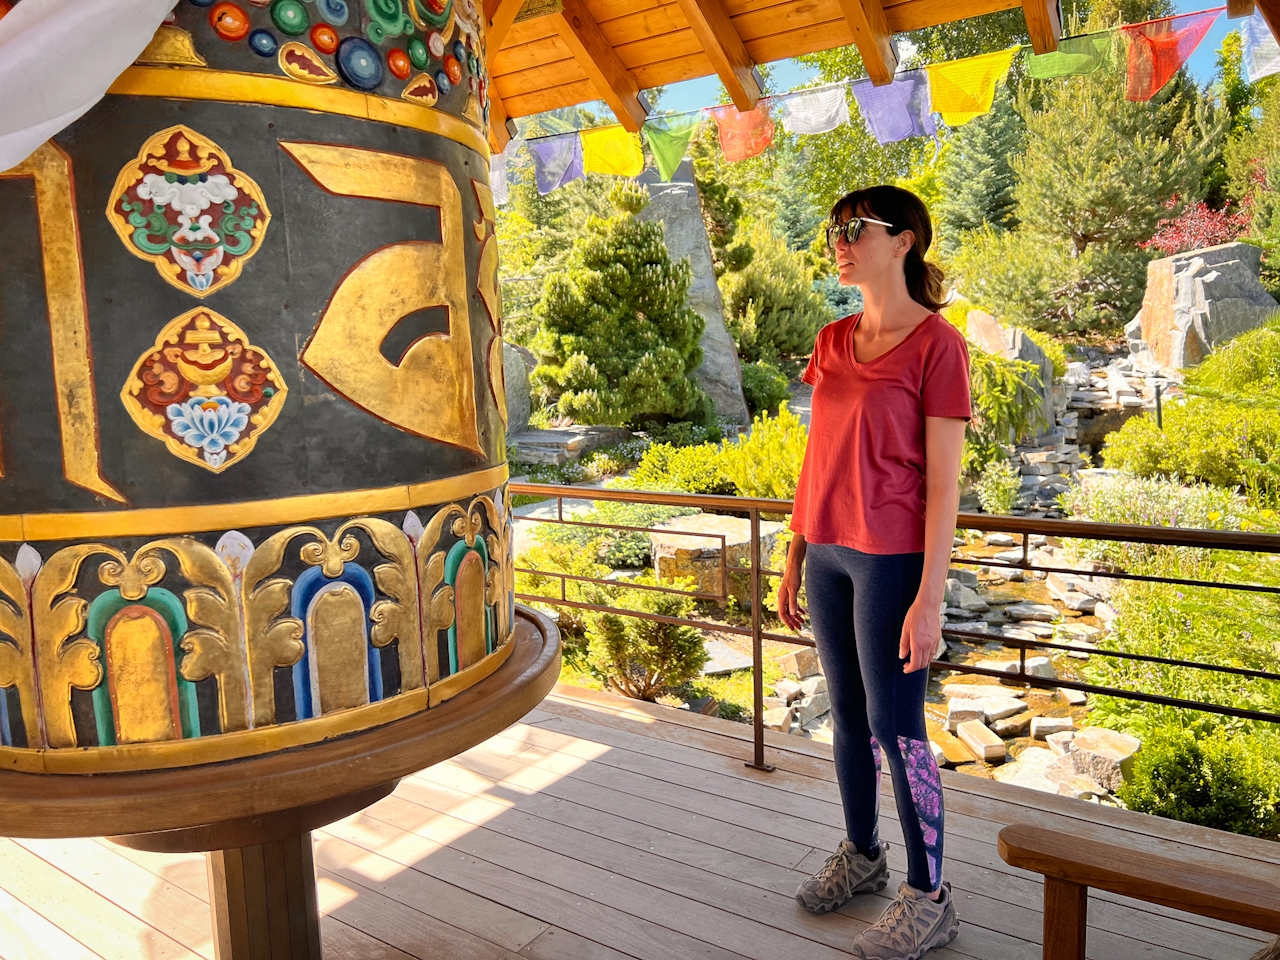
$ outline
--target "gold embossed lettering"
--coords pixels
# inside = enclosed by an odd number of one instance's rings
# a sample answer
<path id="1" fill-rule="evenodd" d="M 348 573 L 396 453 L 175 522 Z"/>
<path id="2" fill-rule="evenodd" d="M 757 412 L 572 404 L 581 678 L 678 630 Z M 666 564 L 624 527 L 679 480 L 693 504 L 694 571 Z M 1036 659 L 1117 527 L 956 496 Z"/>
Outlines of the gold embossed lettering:
<path id="1" fill-rule="evenodd" d="M 110 500 L 125 502 L 125 498 L 100 475 L 99 422 L 96 406 L 78 220 L 75 206 L 70 157 L 49 140 L 19 165 L 0 173 L 0 178 L 33 177 L 41 235 L 44 277 L 52 347 L 53 374 L 66 480 Z"/>
<path id="2" fill-rule="evenodd" d="M 441 242 L 403 242 L 375 250 L 356 265 L 338 285 L 299 359 L 338 393 L 365 410 L 403 430 L 480 453 L 477 420 L 460 191 L 446 168 L 438 162 L 362 149 L 310 143 L 284 142 L 280 144 L 322 188 L 334 194 L 417 204 L 439 209 Z M 448 309 L 449 334 L 428 334 L 411 344 L 396 364 L 386 359 L 380 349 L 383 341 L 401 319 L 413 313 L 439 307 Z"/>

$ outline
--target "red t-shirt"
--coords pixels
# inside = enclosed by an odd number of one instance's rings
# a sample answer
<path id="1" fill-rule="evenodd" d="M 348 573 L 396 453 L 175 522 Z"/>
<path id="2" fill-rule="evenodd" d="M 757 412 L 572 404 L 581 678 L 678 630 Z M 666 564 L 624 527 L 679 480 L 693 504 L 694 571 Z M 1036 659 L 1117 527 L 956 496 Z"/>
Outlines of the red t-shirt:
<path id="1" fill-rule="evenodd" d="M 915 553 L 924 550 L 925 492 L 925 420 L 926 416 L 971 419 L 967 342 L 961 333 L 937 313 L 928 317 L 887 353 L 865 364 L 855 360 L 853 334 L 861 313 L 827 325 L 820 331 L 803 380 L 814 386 L 810 432 L 790 526 L 809 542 L 837 544 L 870 554 Z"/>

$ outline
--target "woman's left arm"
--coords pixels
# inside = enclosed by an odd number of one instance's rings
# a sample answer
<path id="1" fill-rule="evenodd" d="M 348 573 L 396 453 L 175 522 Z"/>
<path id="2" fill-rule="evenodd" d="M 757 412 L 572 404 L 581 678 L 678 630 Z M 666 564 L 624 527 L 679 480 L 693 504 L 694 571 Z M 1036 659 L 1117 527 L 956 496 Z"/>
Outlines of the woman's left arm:
<path id="1" fill-rule="evenodd" d="M 899 658 L 909 660 L 904 666 L 904 672 L 908 673 L 927 668 L 938 649 L 941 637 L 940 609 L 943 599 L 952 550 L 959 499 L 959 477 L 966 423 L 964 419 L 943 417 L 925 417 L 926 474 L 926 499 L 924 569 L 917 595 L 905 619 L 900 643 Z"/>

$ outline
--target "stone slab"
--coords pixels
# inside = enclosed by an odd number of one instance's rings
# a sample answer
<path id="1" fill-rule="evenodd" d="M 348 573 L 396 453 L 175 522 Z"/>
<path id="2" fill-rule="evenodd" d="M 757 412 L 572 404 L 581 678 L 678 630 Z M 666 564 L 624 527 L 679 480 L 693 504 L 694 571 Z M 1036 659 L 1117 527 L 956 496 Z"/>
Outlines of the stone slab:
<path id="1" fill-rule="evenodd" d="M 704 676 L 716 676 L 728 674 L 738 670 L 753 668 L 753 661 L 751 657 L 737 650 L 718 640 L 704 640 L 704 649 L 711 658 L 703 668 L 702 672 Z"/>
<path id="2" fill-rule="evenodd" d="M 987 727 L 981 720 L 973 719 L 959 724 L 955 734 L 976 756 L 988 762 L 998 762 L 1005 760 L 1006 750 L 1004 741 Z"/>

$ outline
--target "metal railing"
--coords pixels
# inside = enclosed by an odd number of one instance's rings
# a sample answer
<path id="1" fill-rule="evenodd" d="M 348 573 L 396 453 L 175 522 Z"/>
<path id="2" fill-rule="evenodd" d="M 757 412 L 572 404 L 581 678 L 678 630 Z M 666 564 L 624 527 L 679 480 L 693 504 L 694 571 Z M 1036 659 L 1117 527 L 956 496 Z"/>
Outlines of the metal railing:
<path id="1" fill-rule="evenodd" d="M 763 643 L 766 639 L 799 646 L 815 646 L 812 637 L 764 629 L 763 578 L 783 575 L 762 565 L 761 518 L 781 518 L 791 512 L 793 501 L 743 497 L 576 487 L 546 484 L 510 483 L 509 494 L 542 497 L 557 504 L 555 517 L 520 517 L 538 523 L 699 538 L 720 543 L 719 590 L 715 592 L 584 576 L 560 571 L 516 567 L 516 572 L 559 581 L 559 597 L 516 592 L 517 600 L 621 615 L 752 638 L 754 753 L 748 767 L 771 771 L 764 758 L 763 685 Z M 1029 573 L 1068 575 L 1280 595 L 1280 587 L 1262 584 L 1213 581 L 1135 573 L 1112 567 L 1090 570 L 1033 563 L 1031 538 L 1038 537 L 1275 554 L 1280 554 L 1280 535 L 1190 528 L 1159 527 L 960 513 L 956 529 L 1020 536 L 1021 558 L 952 556 L 952 566 L 977 566 Z M 1082 652 L 1079 644 L 965 630 L 947 625 L 943 638 L 982 643 L 997 641 L 1019 652 L 1017 672 L 996 670 L 971 664 L 934 660 L 930 670 L 976 674 L 1043 688 L 1065 689 L 1246 719 L 1280 723 L 1280 714 L 1031 674 L 1026 670 L 1027 651 Z M 658 528 L 578 520 L 564 514 L 565 499 L 695 508 L 701 511 L 746 516 L 750 522 L 749 562 L 746 567 L 727 564 L 726 535 L 679 528 L 679 517 Z M 584 582 L 626 589 L 670 593 L 725 605 L 730 597 L 730 579 L 746 575 L 750 592 L 750 627 L 716 620 L 679 617 L 571 599 L 568 583 Z M 1260 670 L 1089 647 L 1089 655 L 1170 667 L 1189 668 L 1253 679 L 1280 681 L 1280 674 Z"/>

